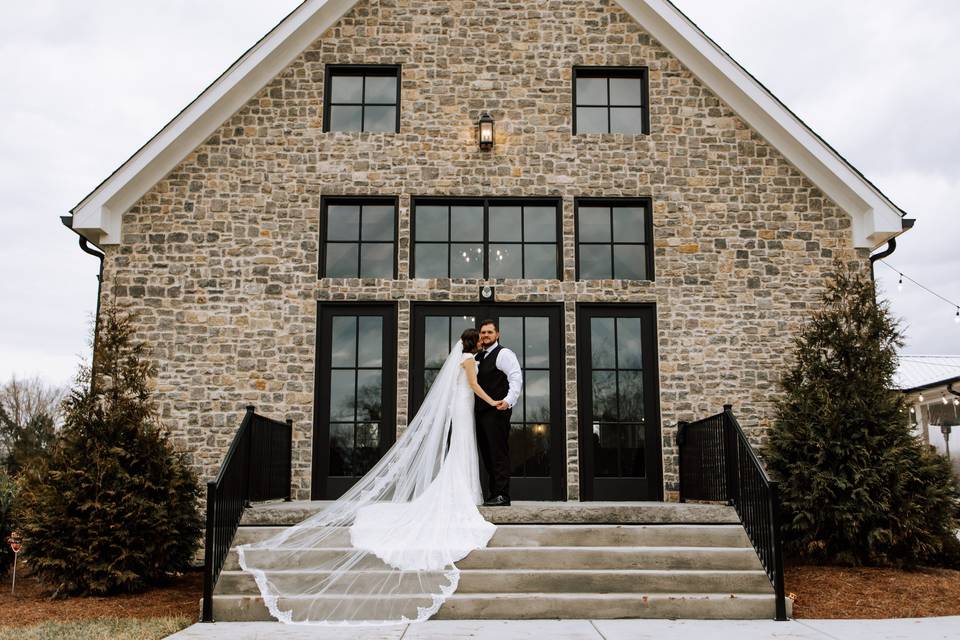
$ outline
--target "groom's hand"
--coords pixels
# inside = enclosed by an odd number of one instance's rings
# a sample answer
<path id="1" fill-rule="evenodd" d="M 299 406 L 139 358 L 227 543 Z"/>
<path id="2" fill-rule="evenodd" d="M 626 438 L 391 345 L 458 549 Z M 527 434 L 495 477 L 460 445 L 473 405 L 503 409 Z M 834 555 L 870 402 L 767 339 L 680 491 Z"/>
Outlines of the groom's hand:
<path id="1" fill-rule="evenodd" d="M 505 400 L 500 400 L 495 405 L 498 410 L 506 410 L 510 408 L 508 404 L 507 404 Z"/>

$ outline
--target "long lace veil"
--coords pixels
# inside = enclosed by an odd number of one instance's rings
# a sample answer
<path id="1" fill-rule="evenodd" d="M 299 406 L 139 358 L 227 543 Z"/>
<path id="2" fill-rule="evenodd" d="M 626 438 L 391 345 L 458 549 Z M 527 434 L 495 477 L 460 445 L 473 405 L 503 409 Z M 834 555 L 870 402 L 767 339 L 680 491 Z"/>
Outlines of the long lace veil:
<path id="1" fill-rule="evenodd" d="M 356 548 L 351 543 L 350 528 L 361 510 L 372 505 L 409 502 L 421 495 L 438 473 L 443 459 L 451 422 L 451 405 L 463 352 L 458 340 L 452 348 L 415 417 L 375 466 L 341 497 L 307 519 L 267 539 L 238 547 L 239 563 L 243 570 L 253 574 L 267 608 L 276 619 L 291 624 L 338 625 L 380 625 L 422 621 L 433 615 L 456 588 L 459 581 L 459 571 L 453 563 L 457 558 L 438 558 L 431 549 L 417 550 L 431 555 L 431 561 L 423 563 L 426 568 L 398 568 L 389 564 L 372 552 Z"/>

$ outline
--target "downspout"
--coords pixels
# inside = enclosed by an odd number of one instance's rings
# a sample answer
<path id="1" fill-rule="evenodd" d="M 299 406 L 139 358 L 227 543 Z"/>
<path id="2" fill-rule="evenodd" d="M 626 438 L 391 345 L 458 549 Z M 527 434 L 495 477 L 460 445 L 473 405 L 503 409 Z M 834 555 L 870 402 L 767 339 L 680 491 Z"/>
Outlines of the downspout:
<path id="1" fill-rule="evenodd" d="M 79 246 L 86 253 L 94 256 L 99 259 L 99 270 L 97 276 L 98 283 L 96 303 L 96 309 L 93 344 L 93 351 L 91 359 L 91 370 L 90 391 L 92 395 L 94 391 L 95 371 L 95 355 L 97 351 L 99 332 L 99 324 L 104 265 L 105 254 L 90 247 L 87 238 L 72 228 L 72 216 L 60 216 L 61 222 L 69 229 L 75 232 L 79 237 Z"/>
<path id="2" fill-rule="evenodd" d="M 887 249 L 877 254 L 870 256 L 870 270 L 871 280 L 875 282 L 875 275 L 874 266 L 876 261 L 889 256 L 893 254 L 896 249 L 896 238 L 891 238 L 887 243 Z"/>

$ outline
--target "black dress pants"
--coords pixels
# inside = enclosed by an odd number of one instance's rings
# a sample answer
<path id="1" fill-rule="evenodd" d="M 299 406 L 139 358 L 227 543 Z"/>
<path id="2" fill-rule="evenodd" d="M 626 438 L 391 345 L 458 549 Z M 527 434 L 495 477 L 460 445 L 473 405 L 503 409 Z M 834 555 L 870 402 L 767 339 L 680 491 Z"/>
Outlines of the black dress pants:
<path id="1" fill-rule="evenodd" d="M 483 464 L 488 476 L 489 498 L 501 495 L 509 498 L 510 465 L 508 444 L 510 428 L 510 419 L 512 410 L 500 410 L 492 407 L 475 412 L 476 418 L 477 442 Z"/>

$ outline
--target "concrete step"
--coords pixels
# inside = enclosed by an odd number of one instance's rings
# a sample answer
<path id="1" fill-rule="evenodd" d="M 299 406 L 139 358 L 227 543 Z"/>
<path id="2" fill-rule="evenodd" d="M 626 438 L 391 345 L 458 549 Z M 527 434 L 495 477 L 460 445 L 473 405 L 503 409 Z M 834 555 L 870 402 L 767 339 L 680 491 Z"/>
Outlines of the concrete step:
<path id="1" fill-rule="evenodd" d="M 675 569 L 756 570 L 762 567 L 752 547 L 682 547 L 662 546 L 640 547 L 558 547 L 489 547 L 474 551 L 456 564 L 461 569 Z M 247 552 L 252 564 L 265 569 L 292 569 L 321 566 L 325 562 L 330 562 L 340 555 L 345 549 L 308 549 L 298 549 L 292 559 L 289 552 L 251 549 Z M 386 564 L 374 556 L 366 555 L 356 564 L 355 569 L 386 569 Z M 235 549 L 230 549 L 223 570 L 240 570 Z"/>
<path id="2" fill-rule="evenodd" d="M 751 543 L 740 525 L 594 525 L 574 524 L 570 525 L 502 525 L 498 527 L 488 546 L 492 547 L 571 546 L 675 546 L 748 547 Z M 244 526 L 239 528 L 234 540 L 234 545 L 261 541 L 288 529 L 281 526 Z M 349 546 L 349 529 L 338 528 L 324 540 L 323 546 L 336 547 Z"/>
<path id="3" fill-rule="evenodd" d="M 726 593 L 703 593 L 699 594 L 677 593 L 624 594 L 544 593 L 502 593 L 468 594 L 459 592 L 450 596 L 433 619 L 575 619 L 646 618 L 737 619 L 769 619 L 775 616 L 774 595 Z M 255 621 L 272 619 L 259 596 L 235 595 L 216 595 L 213 600 L 214 618 L 220 621 Z M 337 596 L 323 597 L 281 598 L 279 605 L 281 610 L 294 610 L 294 621 L 302 618 L 308 609 L 314 617 L 321 617 L 326 609 L 333 609 L 339 600 Z M 389 606 L 389 598 L 379 597 L 364 605 L 370 612 Z M 425 599 L 421 606 L 430 605 Z M 409 602 L 410 606 L 422 604 Z"/>
<path id="4" fill-rule="evenodd" d="M 719 593 L 724 592 L 769 594 L 771 589 L 770 581 L 762 570 L 733 570 L 541 570 L 535 571 L 511 569 L 470 569 L 461 571 L 457 593 Z M 259 595 L 259 590 L 252 575 L 242 571 L 223 571 L 220 576 L 215 593 L 227 595 Z M 326 573 L 287 570 L 267 572 L 268 579 L 282 591 L 292 591 L 317 584 Z M 361 591 L 379 584 L 388 572 L 370 570 L 351 573 L 350 584 Z M 394 573 L 391 579 L 396 586 L 414 593 L 419 585 L 419 577 L 414 571 L 397 577 Z M 331 593 L 342 593 L 344 589 L 337 590 L 333 586 Z"/>
<path id="5" fill-rule="evenodd" d="M 480 511 L 486 519 L 496 524 L 739 524 L 739 520 L 733 507 L 723 505 L 655 502 L 548 502 L 516 501 L 509 507 L 481 507 Z M 287 502 L 259 503 L 244 511 L 241 525 L 289 525 L 298 523 L 313 515 L 331 502 L 327 501 L 293 501 Z"/>

